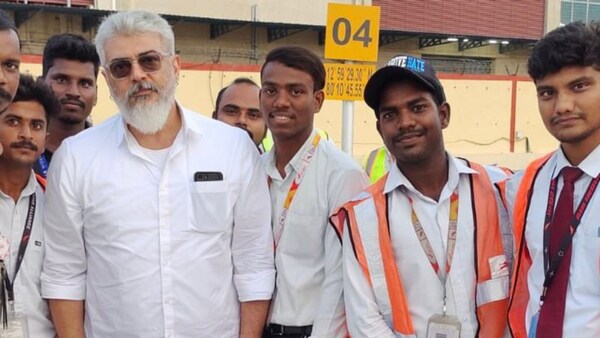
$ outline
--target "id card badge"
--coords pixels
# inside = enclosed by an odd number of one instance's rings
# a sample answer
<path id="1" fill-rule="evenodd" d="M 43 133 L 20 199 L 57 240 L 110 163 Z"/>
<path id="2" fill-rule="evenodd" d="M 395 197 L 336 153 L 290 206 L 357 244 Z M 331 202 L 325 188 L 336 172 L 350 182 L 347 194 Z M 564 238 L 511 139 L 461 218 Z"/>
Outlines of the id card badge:
<path id="1" fill-rule="evenodd" d="M 5 329 L 0 323 L 0 337 L 5 338 L 29 338 L 28 325 L 26 316 L 20 311 L 9 310 L 7 316 L 8 321 L 7 326 Z"/>
<path id="2" fill-rule="evenodd" d="M 536 338 L 537 330 L 539 315 L 539 310 L 531 319 L 528 334 L 528 338 Z"/>
<path id="3" fill-rule="evenodd" d="M 428 320 L 427 338 L 459 338 L 461 330 L 461 324 L 457 317 L 447 315 L 435 314 Z"/>

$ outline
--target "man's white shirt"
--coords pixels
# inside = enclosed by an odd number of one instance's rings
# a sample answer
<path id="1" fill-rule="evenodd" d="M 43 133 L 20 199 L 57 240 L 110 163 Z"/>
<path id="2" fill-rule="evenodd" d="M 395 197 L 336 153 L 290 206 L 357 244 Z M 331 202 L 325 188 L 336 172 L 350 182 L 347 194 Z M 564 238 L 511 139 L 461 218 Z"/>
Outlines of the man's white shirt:
<path id="1" fill-rule="evenodd" d="M 589 204 L 573 237 L 571 246 L 572 252 L 565 306 L 565 311 L 563 329 L 563 337 L 591 338 L 597 338 L 600 331 L 600 188 L 597 188 Z M 560 148 L 549 159 L 536 177 L 533 193 L 530 202 L 526 222 L 525 239 L 532 262 L 528 275 L 528 288 L 530 299 L 525 318 L 526 328 L 529 329 L 531 319 L 539 310 L 539 301 L 543 286 L 545 275 L 543 248 L 543 228 L 548 199 L 549 188 L 551 180 L 559 176 L 562 169 L 571 165 Z M 583 175 L 575 182 L 573 204 L 576 209 L 592 179 L 600 174 L 600 145 L 577 166 L 583 171 Z M 520 174 L 507 182 L 507 197 L 511 211 L 514 206 L 514 197 L 522 178 Z M 560 194 L 563 184 L 562 175 L 558 181 L 556 199 Z"/>
<path id="2" fill-rule="evenodd" d="M 284 227 L 275 257 L 277 271 L 276 290 L 273 298 L 268 322 L 289 326 L 300 326 L 313 325 L 312 337 L 340 337 L 346 331 L 342 290 L 341 242 L 335 231 L 328 221 L 329 216 L 340 206 L 366 187 L 368 180 L 359 165 L 347 155 L 337 149 L 332 142 L 321 139 L 301 182 L 287 215 Z M 267 173 L 271 181 L 270 185 L 273 229 L 274 233 L 281 231 L 279 220 L 288 191 L 299 170 L 317 132 L 316 128 L 285 168 L 286 175 L 283 179 L 275 166 L 275 155 L 273 150 L 263 155 Z"/>
<path id="3" fill-rule="evenodd" d="M 87 337 L 235 337 L 239 335 L 240 315 L 239 302 L 271 299 L 274 283 L 273 247 L 267 181 L 258 153 L 245 132 L 181 108 L 183 126 L 170 149 L 162 171 L 142 150 L 119 115 L 96 127 L 65 140 L 54 156 L 49 172 L 48 202 L 45 215 L 47 250 L 42 279 L 42 293 L 45 298 L 86 300 L 85 327 Z M 208 181 L 194 181 L 195 172 L 221 172 L 224 180 Z"/>
<path id="4" fill-rule="evenodd" d="M 50 315 L 47 303 L 41 296 L 41 285 L 40 278 L 44 253 L 43 211 L 45 202 L 43 189 L 38 183 L 32 170 L 31 175 L 16 204 L 12 198 L 0 191 L 0 234 L 9 241 L 9 255 L 5 260 L 5 265 L 10 279 L 14 284 L 15 310 L 23 313 L 27 318 L 30 337 L 51 338 L 55 336 L 54 326 L 50 320 Z M 14 278 L 19 247 L 21 242 L 29 208 L 29 200 L 34 193 L 36 197 L 36 205 L 31 233 L 25 254 L 16 278 Z"/>

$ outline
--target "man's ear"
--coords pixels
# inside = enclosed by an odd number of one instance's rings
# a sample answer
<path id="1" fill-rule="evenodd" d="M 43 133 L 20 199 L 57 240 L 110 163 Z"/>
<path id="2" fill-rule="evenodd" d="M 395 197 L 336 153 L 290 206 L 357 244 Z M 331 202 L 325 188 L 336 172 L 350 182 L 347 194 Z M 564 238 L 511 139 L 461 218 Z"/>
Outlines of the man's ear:
<path id="1" fill-rule="evenodd" d="M 440 119 L 442 129 L 445 129 L 449 125 L 451 113 L 451 109 L 449 103 L 445 102 L 443 104 L 439 106 L 438 111 Z"/>
<path id="2" fill-rule="evenodd" d="M 318 113 L 321 109 L 322 105 L 324 101 L 324 91 L 322 90 L 320 90 L 316 92 L 315 91 L 314 96 L 315 112 L 316 113 Z"/>

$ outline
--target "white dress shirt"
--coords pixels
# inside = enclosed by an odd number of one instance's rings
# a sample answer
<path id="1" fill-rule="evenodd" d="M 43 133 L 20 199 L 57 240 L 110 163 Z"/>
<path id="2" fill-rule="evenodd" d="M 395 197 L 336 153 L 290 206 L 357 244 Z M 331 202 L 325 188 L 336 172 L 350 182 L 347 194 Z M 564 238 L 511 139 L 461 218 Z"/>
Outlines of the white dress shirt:
<path id="1" fill-rule="evenodd" d="M 563 337 L 596 338 L 600 337 L 600 186 L 595 192 L 572 239 L 572 251 L 569 280 L 567 289 L 563 330 Z M 537 175 L 526 221 L 525 239 L 532 262 L 528 275 L 529 304 L 526 313 L 526 327 L 528 331 L 531 319 L 539 310 L 539 301 L 545 277 L 543 246 L 543 227 L 548 199 L 549 188 L 551 180 L 559 175 L 561 170 L 566 166 L 571 166 L 560 148 L 547 162 Z M 585 173 L 575 182 L 574 191 L 574 209 L 578 206 L 585 192 L 593 178 L 600 174 L 600 145 L 577 166 Z M 507 186 L 509 204 L 512 210 L 514 194 L 523 176 L 519 175 L 508 181 Z M 556 199 L 562 189 L 563 181 L 561 176 L 558 181 Z"/>
<path id="2" fill-rule="evenodd" d="M 47 303 L 41 296 L 41 285 L 40 278 L 44 253 L 44 236 L 42 219 L 44 207 L 44 194 L 32 171 L 31 175 L 16 204 L 12 198 L 0 190 L 0 234 L 9 241 L 9 255 L 5 260 L 5 265 L 8 271 L 8 275 L 13 284 L 15 303 L 15 310 L 23 313 L 27 318 L 29 336 L 33 338 L 51 338 L 55 336 L 54 326 L 50 320 L 50 315 Z M 29 242 L 15 281 L 14 277 L 18 253 L 29 208 L 29 199 L 35 193 L 36 199 L 36 205 Z"/>
<path id="3" fill-rule="evenodd" d="M 388 197 L 388 212 L 390 234 L 394 257 L 404 288 L 410 314 L 417 337 L 425 337 L 429 318 L 433 315 L 443 313 L 443 286 L 425 254 L 421 244 L 416 235 L 411 219 L 411 206 L 408 197 L 412 198 L 415 212 L 430 242 L 440 267 L 445 268 L 451 194 L 456 191 L 459 198 L 459 208 L 456 244 L 450 273 L 447 277 L 447 314 L 456 316 L 461 321 L 461 338 L 474 337 L 478 327 L 476 312 L 476 277 L 474 263 L 474 231 L 469 176 L 478 174 L 463 162 L 448 155 L 449 161 L 448 179 L 437 202 L 419 192 L 395 165 L 391 168 L 384 190 Z M 344 253 L 344 289 L 348 326 L 353 337 L 395 337 L 380 313 L 371 287 L 356 259 L 348 231 L 344 231 L 343 239 Z M 499 169 L 486 167 L 488 172 L 495 172 L 489 177 L 493 180 L 503 176 Z M 506 213 L 499 210 L 501 223 L 505 223 L 504 228 L 508 230 Z"/>
<path id="4" fill-rule="evenodd" d="M 357 162 L 336 148 L 332 142 L 321 139 L 301 182 L 288 213 L 275 258 L 277 272 L 276 289 L 271 305 L 269 322 L 289 326 L 300 326 L 313 325 L 312 337 L 343 337 L 346 332 L 342 290 L 341 242 L 328 220 L 329 216 L 340 206 L 366 187 L 369 181 Z M 311 135 L 285 168 L 286 175 L 283 179 L 275 166 L 275 155 L 273 150 L 263 155 L 267 173 L 271 180 L 270 187 L 274 233 L 280 232 L 279 221 L 285 199 L 307 152 L 311 149 L 316 130 Z"/>
<path id="5" fill-rule="evenodd" d="M 244 131 L 180 108 L 183 126 L 172 145 L 162 171 L 145 154 L 127 129 L 120 115 L 64 141 L 51 162 L 45 218 L 47 246 L 42 277 L 42 296 L 52 299 L 85 300 L 85 330 L 88 338 L 103 337 L 238 337 L 240 321 L 239 302 L 270 299 L 274 288 L 274 266 L 268 190 L 265 173 L 255 147 Z M 194 181 L 195 172 L 221 172 L 224 180 Z"/>

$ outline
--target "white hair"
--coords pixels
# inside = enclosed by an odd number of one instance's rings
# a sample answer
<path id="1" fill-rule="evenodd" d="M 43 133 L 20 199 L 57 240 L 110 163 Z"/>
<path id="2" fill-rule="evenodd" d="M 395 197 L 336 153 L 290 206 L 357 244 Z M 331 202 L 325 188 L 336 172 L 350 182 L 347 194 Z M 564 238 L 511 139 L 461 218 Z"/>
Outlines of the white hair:
<path id="1" fill-rule="evenodd" d="M 175 40 L 173 30 L 167 21 L 159 15 L 154 13 L 143 11 L 123 11 L 112 14 L 105 18 L 99 27 L 95 40 L 95 45 L 102 65 L 105 65 L 106 57 L 104 48 L 107 40 L 118 35 L 128 35 L 128 36 L 145 33 L 157 33 L 160 35 L 163 45 L 167 53 L 171 54 L 175 54 Z"/>

